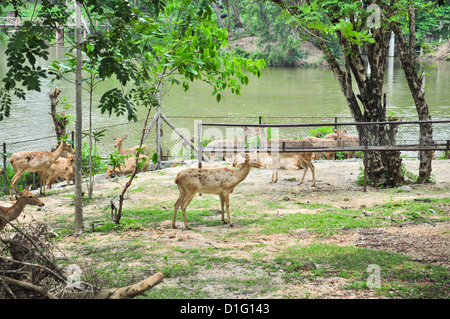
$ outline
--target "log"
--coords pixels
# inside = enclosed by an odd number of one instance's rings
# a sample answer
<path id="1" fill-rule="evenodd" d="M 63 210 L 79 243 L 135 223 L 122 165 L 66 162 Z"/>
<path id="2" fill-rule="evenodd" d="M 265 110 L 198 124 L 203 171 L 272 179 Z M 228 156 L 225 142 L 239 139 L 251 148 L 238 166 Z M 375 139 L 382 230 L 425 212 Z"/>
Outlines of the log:
<path id="1" fill-rule="evenodd" d="M 27 282 L 22 281 L 10 278 L 6 276 L 3 276 L 2 278 L 6 284 L 11 285 L 13 285 L 21 288 L 27 290 L 37 293 L 47 298 L 52 299 L 57 299 L 54 295 L 50 293 L 46 287 L 43 287 L 31 284 Z"/>
<path id="2" fill-rule="evenodd" d="M 61 299 L 129 299 L 144 294 L 145 291 L 152 288 L 162 282 L 164 278 L 163 274 L 159 272 L 154 275 L 134 284 L 125 287 L 108 289 L 109 290 L 72 292 L 64 292 L 61 297 Z M 6 284 L 16 286 L 39 294 L 49 299 L 58 299 L 55 295 L 51 294 L 46 287 L 38 286 L 22 281 L 10 278 L 6 276 L 2 276 L 1 278 Z"/>
<path id="3" fill-rule="evenodd" d="M 125 287 L 108 289 L 109 290 L 94 291 L 72 292 L 65 292 L 63 298 L 66 299 L 128 299 L 133 298 L 139 295 L 143 295 L 145 291 L 152 288 L 162 282 L 165 276 L 159 272 L 158 273 L 139 282 Z"/>

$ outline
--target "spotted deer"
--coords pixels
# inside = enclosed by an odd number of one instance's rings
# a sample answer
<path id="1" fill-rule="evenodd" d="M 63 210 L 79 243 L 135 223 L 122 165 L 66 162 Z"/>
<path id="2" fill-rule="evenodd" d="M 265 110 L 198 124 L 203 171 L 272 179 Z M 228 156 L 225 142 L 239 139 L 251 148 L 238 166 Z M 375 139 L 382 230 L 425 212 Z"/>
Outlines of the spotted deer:
<path id="1" fill-rule="evenodd" d="M 226 167 L 216 168 L 190 168 L 180 171 L 176 177 L 175 182 L 179 191 L 179 196 L 174 206 L 174 214 L 172 223 L 172 227 L 176 229 L 176 217 L 178 209 L 181 205 L 181 208 L 184 220 L 184 224 L 187 229 L 191 229 L 188 224 L 186 214 L 186 209 L 189 204 L 197 193 L 208 194 L 214 194 L 219 195 L 221 203 L 222 222 L 227 223 L 224 216 L 224 205 L 226 206 L 228 222 L 231 227 L 232 225 L 229 208 L 229 197 L 237 185 L 243 181 L 248 175 L 251 167 L 259 168 L 262 166 L 258 163 L 250 163 L 248 154 L 246 154 L 245 162 L 239 165 L 239 169 L 234 170 Z"/>
<path id="2" fill-rule="evenodd" d="M 17 200 L 12 207 L 6 207 L 0 206 L 0 232 L 4 229 L 8 222 L 10 222 L 18 218 L 23 211 L 27 205 L 32 205 L 42 207 L 44 206 L 44 203 L 41 201 L 34 195 L 29 191 L 29 186 L 22 191 L 15 190 Z"/>
<path id="3" fill-rule="evenodd" d="M 75 173 L 74 166 L 75 156 L 69 154 L 67 158 L 60 157 L 52 164 L 48 170 L 47 184 L 47 188 L 50 189 L 52 188 L 52 184 L 55 182 L 58 177 L 64 178 L 66 181 L 68 187 L 71 181 L 75 182 Z"/>
<path id="4" fill-rule="evenodd" d="M 138 151 L 137 150 L 139 147 L 139 145 L 132 148 L 129 148 L 127 149 L 123 147 L 123 141 L 128 138 L 125 136 L 120 138 L 118 137 L 113 137 L 114 141 L 115 141 L 115 145 L 114 147 L 118 149 L 120 155 L 132 155 L 137 154 Z M 143 144 L 141 148 L 145 151 L 149 151 L 149 147 L 147 145 Z"/>
<path id="5" fill-rule="evenodd" d="M 15 172 L 15 174 L 11 180 L 11 189 L 15 188 L 17 181 L 25 171 L 32 172 L 39 172 L 40 180 L 40 194 L 46 196 L 46 183 L 48 168 L 60 157 L 63 152 L 74 153 L 72 146 L 63 140 L 61 142 L 57 149 L 53 152 L 45 151 L 25 151 L 12 154 L 10 162 Z M 13 200 L 12 195 L 12 189 L 10 192 L 10 199 Z"/>
<path id="6" fill-rule="evenodd" d="M 268 140 L 264 132 L 264 128 L 261 127 L 257 129 L 258 133 L 261 143 L 261 147 L 264 151 L 267 150 L 268 154 L 272 156 L 272 176 L 271 183 L 276 183 L 278 180 L 278 169 L 280 158 L 298 158 L 300 164 L 303 168 L 303 174 L 300 183 L 297 185 L 301 185 L 303 182 L 308 169 L 311 169 L 312 175 L 312 186 L 315 186 L 315 168 L 311 161 L 313 154 L 312 152 L 282 152 L 281 149 L 283 145 L 287 148 L 313 148 L 314 145 L 309 141 L 285 139 L 272 139 Z M 273 148 L 275 151 L 271 151 Z"/>

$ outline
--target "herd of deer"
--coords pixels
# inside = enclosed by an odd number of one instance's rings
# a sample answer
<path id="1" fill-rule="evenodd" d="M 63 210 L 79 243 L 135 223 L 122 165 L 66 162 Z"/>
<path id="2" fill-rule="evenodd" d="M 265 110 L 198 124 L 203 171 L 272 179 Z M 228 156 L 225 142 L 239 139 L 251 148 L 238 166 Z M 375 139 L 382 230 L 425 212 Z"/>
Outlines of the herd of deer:
<path id="1" fill-rule="evenodd" d="M 185 228 L 191 229 L 188 224 L 186 214 L 186 208 L 197 193 L 220 195 L 222 220 L 226 224 L 224 213 L 226 207 L 228 224 L 232 225 L 229 208 L 229 197 L 235 187 L 247 177 L 251 168 L 262 168 L 266 166 L 262 160 L 263 156 L 271 157 L 272 164 L 272 183 L 276 183 L 278 179 L 278 168 L 281 158 L 294 158 L 297 167 L 303 169 L 303 174 L 299 184 L 302 184 L 309 167 L 312 173 L 312 186 L 315 186 L 315 169 L 312 163 L 313 152 L 285 152 L 271 151 L 281 146 L 298 149 L 311 148 L 319 145 L 323 147 L 336 147 L 340 141 L 345 140 L 359 144 L 357 138 L 345 136 L 343 131 L 336 131 L 322 138 L 308 137 L 301 140 L 277 139 L 267 139 L 263 128 L 258 127 L 254 128 L 243 127 L 244 133 L 241 139 L 223 140 L 217 140 L 210 143 L 206 146 L 205 150 L 217 148 L 224 149 L 229 147 L 234 148 L 244 147 L 247 136 L 259 136 L 260 146 L 269 151 L 265 154 L 259 153 L 250 155 L 245 153 L 244 161 L 238 164 L 237 158 L 239 154 L 233 156 L 233 165 L 239 169 L 231 169 L 226 167 L 214 168 L 190 168 L 180 171 L 174 179 L 179 191 L 179 197 L 175 203 L 172 227 L 176 229 L 176 217 L 179 206 L 181 207 Z M 0 207 L 0 231 L 5 227 L 7 223 L 16 219 L 27 205 L 32 205 L 43 207 L 44 203 L 29 191 L 29 185 L 23 192 L 15 189 L 18 180 L 25 171 L 32 172 L 38 172 L 40 177 L 40 194 L 46 197 L 46 186 L 49 190 L 58 177 L 66 179 L 67 185 L 75 181 L 74 166 L 74 156 L 66 153 L 75 153 L 70 144 L 62 141 L 57 149 L 53 152 L 43 151 L 26 151 L 13 154 L 9 160 L 16 174 L 11 178 L 11 186 L 10 199 L 13 200 L 12 191 L 14 189 L 16 201 L 11 207 Z M 108 167 L 107 179 L 119 174 L 129 174 L 135 170 L 137 162 L 135 157 L 131 156 L 127 158 L 122 166 L 114 168 Z M 123 148 L 123 141 L 127 136 L 120 138 L 114 137 L 115 145 L 121 155 L 128 156 L 137 153 L 138 146 L 128 149 Z M 147 171 L 149 163 L 148 155 L 140 155 L 139 161 L 145 162 L 140 171 Z M 210 162 L 214 161 L 218 156 L 224 156 L 221 152 L 210 151 Z M 333 154 L 325 153 L 326 159 L 331 158 Z M 142 145 L 142 150 L 148 150 L 148 145 Z M 0 169 L 0 175 L 6 173 Z"/>

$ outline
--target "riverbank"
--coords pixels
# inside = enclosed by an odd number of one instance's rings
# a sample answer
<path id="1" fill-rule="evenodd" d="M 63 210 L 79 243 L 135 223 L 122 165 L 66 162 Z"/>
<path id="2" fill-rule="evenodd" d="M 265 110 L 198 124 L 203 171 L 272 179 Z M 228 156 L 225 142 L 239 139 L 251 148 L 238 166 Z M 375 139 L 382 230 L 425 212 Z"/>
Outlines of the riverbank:
<path id="1" fill-rule="evenodd" d="M 310 66 L 326 66 L 326 62 L 322 50 L 308 41 L 304 41 L 299 49 L 304 52 L 307 56 L 306 58 L 298 59 L 294 64 L 289 66 L 299 67 Z M 262 52 L 265 49 L 258 45 L 261 37 L 255 36 L 248 36 L 239 38 L 230 41 L 230 49 L 240 48 L 240 49 L 250 53 Z M 450 61 L 450 40 L 448 40 L 438 45 L 433 46 L 433 51 L 425 55 L 426 60 L 435 60 Z"/>

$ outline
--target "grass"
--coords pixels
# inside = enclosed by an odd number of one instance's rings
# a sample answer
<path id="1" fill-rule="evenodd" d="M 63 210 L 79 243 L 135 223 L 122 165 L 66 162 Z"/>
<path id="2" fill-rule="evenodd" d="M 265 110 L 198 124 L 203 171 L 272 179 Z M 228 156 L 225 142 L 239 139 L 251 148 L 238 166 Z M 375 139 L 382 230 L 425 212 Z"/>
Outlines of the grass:
<path id="1" fill-rule="evenodd" d="M 94 229 L 87 229 L 76 245 L 69 245 L 74 261 L 82 263 L 90 260 L 88 274 L 107 287 L 131 284 L 158 271 L 166 275 L 163 284 L 159 285 L 140 298 L 177 298 L 181 299 L 216 298 L 312 298 L 313 291 L 302 290 L 303 285 L 314 286 L 339 278 L 344 284 L 341 289 L 377 297 L 422 298 L 447 298 L 450 285 L 448 268 L 414 261 L 405 254 L 345 245 L 330 244 L 327 240 L 338 234 L 364 228 L 392 227 L 401 223 L 436 223 L 449 220 L 450 198 L 433 199 L 429 202 L 409 200 L 395 200 L 394 194 L 386 203 L 358 209 L 348 209 L 325 204 L 313 204 L 291 201 L 254 202 L 247 206 L 245 202 L 251 198 L 243 194 L 232 199 L 231 214 L 235 227 L 226 226 L 221 222 L 220 202 L 216 196 L 196 196 L 188 208 L 188 221 L 193 230 L 185 231 L 181 211 L 177 215 L 177 222 L 180 229 L 172 232 L 170 224 L 173 216 L 173 203 L 166 201 L 142 201 L 139 206 L 125 207 L 119 226 L 109 220 L 109 209 L 99 210 L 101 217 L 86 217 L 85 224 L 95 223 Z M 281 239 L 275 246 L 265 240 L 279 236 L 295 237 L 300 229 L 307 232 L 311 243 L 291 241 L 287 247 Z M 55 219 L 53 227 L 61 234 L 58 240 L 71 232 L 71 217 Z M 375 287 L 370 286 L 371 272 L 367 270 L 369 265 L 376 265 L 379 269 L 379 285 Z M 161 233 L 157 236 L 147 236 L 156 231 Z M 195 246 L 190 242 L 195 239 Z"/>
<path id="2" fill-rule="evenodd" d="M 380 286 L 375 288 L 378 295 L 391 297 L 416 298 L 447 298 L 450 283 L 448 269 L 444 267 L 425 265 L 414 262 L 408 257 L 402 254 L 370 249 L 363 249 L 352 246 L 325 245 L 318 243 L 305 247 L 293 246 L 280 253 L 276 260 L 278 264 L 285 265 L 289 262 L 289 267 L 283 266 L 286 270 L 285 279 L 290 281 L 304 279 L 305 275 L 298 271 L 298 267 L 291 266 L 299 263 L 303 260 L 311 260 L 316 263 L 327 266 L 312 270 L 312 276 L 329 277 L 336 276 L 348 279 L 347 289 L 369 289 L 368 282 L 371 274 L 368 270 L 368 265 L 377 265 L 380 269 Z"/>

